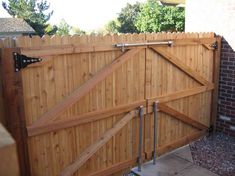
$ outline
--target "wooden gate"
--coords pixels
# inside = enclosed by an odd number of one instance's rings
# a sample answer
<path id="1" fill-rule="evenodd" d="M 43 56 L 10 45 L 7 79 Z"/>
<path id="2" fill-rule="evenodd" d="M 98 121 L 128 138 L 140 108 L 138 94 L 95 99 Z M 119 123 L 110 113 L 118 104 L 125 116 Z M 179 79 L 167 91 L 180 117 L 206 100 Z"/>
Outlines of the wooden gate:
<path id="1" fill-rule="evenodd" d="M 137 34 L 97 36 L 67 36 L 61 37 L 57 36 L 38 38 L 20 37 L 15 40 L 7 39 L 2 42 L 1 57 L 2 79 L 6 113 L 8 118 L 6 122 L 8 127 L 16 139 L 21 162 L 21 171 L 23 175 L 45 176 L 58 175 L 110 175 L 127 169 L 136 164 L 139 144 L 139 107 L 144 106 L 144 116 L 143 146 L 142 155 L 145 161 L 151 159 L 153 150 L 153 103 L 157 101 L 159 112 L 157 138 L 157 149 L 158 155 L 188 143 L 204 134 L 209 127 L 213 125 L 216 112 L 219 62 L 219 53 L 220 39 L 211 33 L 202 34 L 172 33 L 159 33 L 155 34 Z M 42 61 L 31 64 L 15 73 L 14 71 L 14 52 L 31 58 L 27 62 L 35 62 L 39 57 Z M 150 44 L 157 41 L 171 41 L 172 45 L 158 45 Z M 124 45 L 120 48 L 113 46 L 118 43 L 125 43 L 138 44 L 134 46 Z"/>

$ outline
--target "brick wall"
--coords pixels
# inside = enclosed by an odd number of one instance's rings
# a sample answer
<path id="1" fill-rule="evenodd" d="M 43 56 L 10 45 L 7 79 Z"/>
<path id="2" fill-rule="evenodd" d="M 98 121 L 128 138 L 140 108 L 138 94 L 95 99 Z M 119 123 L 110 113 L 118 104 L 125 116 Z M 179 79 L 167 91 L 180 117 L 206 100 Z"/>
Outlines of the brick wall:
<path id="1" fill-rule="evenodd" d="M 235 0 L 199 0 L 186 0 L 186 32 L 214 32 L 219 35 L 223 36 L 222 44 L 221 57 L 220 79 L 219 92 L 218 111 L 217 126 L 217 130 L 222 131 L 228 135 L 235 136 L 235 51 Z"/>
<path id="2" fill-rule="evenodd" d="M 220 77 L 219 92 L 219 98 L 218 113 L 217 126 L 217 130 L 222 131 L 227 134 L 230 135 L 235 136 L 235 53 L 225 39 L 222 40 L 221 59 Z"/>

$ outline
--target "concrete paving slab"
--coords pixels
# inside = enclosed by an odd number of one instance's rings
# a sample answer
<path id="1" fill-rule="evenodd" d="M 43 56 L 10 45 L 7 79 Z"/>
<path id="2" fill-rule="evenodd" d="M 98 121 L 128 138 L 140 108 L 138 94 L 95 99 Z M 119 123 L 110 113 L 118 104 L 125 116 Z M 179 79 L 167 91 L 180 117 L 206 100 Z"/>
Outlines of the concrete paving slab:
<path id="1" fill-rule="evenodd" d="M 184 169 L 194 164 L 186 160 L 172 154 L 170 154 L 159 158 L 157 161 L 155 165 L 153 165 L 152 161 L 150 162 L 145 163 L 142 167 L 142 171 L 140 172 L 138 172 L 138 168 L 136 167 L 132 169 L 133 172 L 141 176 L 171 176 L 175 175 Z"/>
<path id="2" fill-rule="evenodd" d="M 182 147 L 171 152 L 158 158 L 156 163 L 154 166 L 152 161 L 146 163 L 142 165 L 142 171 L 138 173 L 138 168 L 136 167 L 132 169 L 133 170 L 131 171 L 140 176 L 218 176 L 218 175 L 206 169 L 201 167 L 194 164 L 189 146 L 190 145 L 185 145 L 187 146 Z"/>
<path id="3" fill-rule="evenodd" d="M 187 146 L 184 146 L 174 151 L 173 154 L 177 156 L 187 160 L 191 162 L 193 162 L 192 156 L 189 145 L 185 145 Z"/>
<path id="4" fill-rule="evenodd" d="M 196 165 L 191 165 L 193 166 L 190 166 L 184 169 L 180 172 L 178 172 L 180 173 L 176 175 L 179 176 L 218 176 L 218 175 L 206 169 Z"/>

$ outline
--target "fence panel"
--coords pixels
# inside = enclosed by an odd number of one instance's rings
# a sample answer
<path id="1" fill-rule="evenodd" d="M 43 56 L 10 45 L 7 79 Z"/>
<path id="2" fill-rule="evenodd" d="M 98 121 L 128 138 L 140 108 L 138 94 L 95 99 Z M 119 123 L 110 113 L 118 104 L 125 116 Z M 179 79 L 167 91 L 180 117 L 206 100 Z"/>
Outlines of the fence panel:
<path id="1" fill-rule="evenodd" d="M 18 144 L 21 138 L 27 140 L 27 145 L 18 150 L 26 151 L 27 154 L 19 157 L 23 160 L 29 159 L 29 163 L 25 162 L 25 167 L 21 166 L 21 170 L 29 168 L 31 175 L 39 176 L 64 175 L 109 175 L 126 169 L 136 164 L 138 155 L 140 118 L 139 117 L 139 107 L 144 106 L 144 123 L 142 159 L 146 161 L 152 158 L 154 125 L 153 120 L 153 102 L 158 101 L 159 116 L 157 130 L 157 151 L 159 155 L 183 145 L 204 134 L 213 122 L 212 114 L 212 102 L 216 101 L 212 95 L 212 91 L 216 93 L 215 84 L 218 80 L 214 80 L 216 49 L 212 46 L 217 40 L 213 33 L 158 33 L 154 34 L 137 34 L 94 36 L 45 36 L 41 38 L 36 36 L 30 37 L 18 37 L 12 44 L 12 40 L 6 39 L 2 44 L 2 63 L 13 64 L 6 59 L 14 59 L 10 51 L 6 51 L 5 47 L 16 48 L 12 50 L 31 58 L 42 58 L 41 62 L 33 63 L 16 73 L 12 70 L 3 69 L 3 79 L 7 80 L 10 72 L 11 76 L 17 75 L 16 82 L 3 81 L 3 88 L 8 85 L 21 87 L 22 91 L 17 94 L 18 99 L 15 103 L 21 104 L 22 113 L 18 117 L 21 134 L 19 138 L 13 128 L 9 130 L 18 138 Z M 7 106 L 11 103 L 9 98 L 5 102 L 7 114 L 12 114 L 9 123 L 13 123 L 14 113 L 8 113 L 18 111 L 17 107 Z M 151 42 L 172 41 L 173 45 L 156 45 Z M 134 44 L 135 46 L 124 45 L 119 48 L 113 46 L 117 44 Z M 11 95 L 14 91 L 2 90 Z M 23 132 L 27 129 L 27 134 Z"/>

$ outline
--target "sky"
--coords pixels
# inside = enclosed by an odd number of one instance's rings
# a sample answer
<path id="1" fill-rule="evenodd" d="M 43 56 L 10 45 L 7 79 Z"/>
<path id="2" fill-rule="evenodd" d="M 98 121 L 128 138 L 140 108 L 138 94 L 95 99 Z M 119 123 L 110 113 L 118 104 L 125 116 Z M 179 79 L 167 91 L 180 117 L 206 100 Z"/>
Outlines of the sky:
<path id="1" fill-rule="evenodd" d="M 136 1 L 141 2 L 147 1 L 145 0 L 47 0 L 48 3 L 50 3 L 50 9 L 55 11 L 49 22 L 52 24 L 58 24 L 61 19 L 65 19 L 66 22 L 71 25 L 87 31 L 94 30 L 101 28 L 109 21 L 115 18 L 123 7 L 128 3 L 132 4 L 136 2 Z M 6 11 L 4 10 L 2 6 L 0 8 L 0 18 L 3 17 L 10 17 Z"/>

